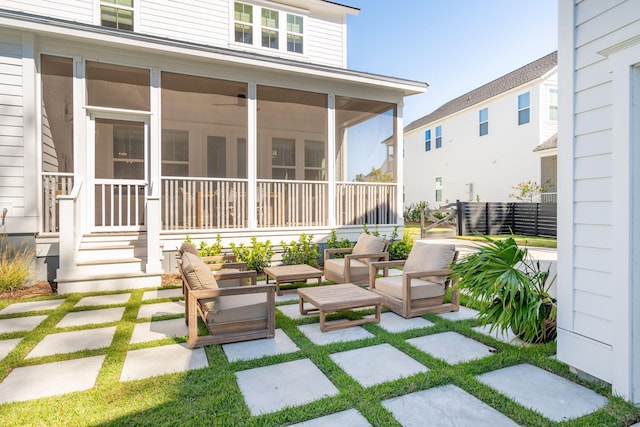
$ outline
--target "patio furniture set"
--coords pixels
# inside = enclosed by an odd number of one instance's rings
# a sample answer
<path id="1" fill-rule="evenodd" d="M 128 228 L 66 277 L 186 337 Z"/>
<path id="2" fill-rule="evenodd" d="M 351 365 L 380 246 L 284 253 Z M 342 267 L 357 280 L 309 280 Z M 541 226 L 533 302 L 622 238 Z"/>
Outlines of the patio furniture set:
<path id="1" fill-rule="evenodd" d="M 389 261 L 387 252 L 388 242 L 383 237 L 361 234 L 355 246 L 347 249 L 325 249 L 324 254 L 324 271 L 305 265 L 284 265 L 265 268 L 266 283 L 258 285 L 256 271 L 246 271 L 246 264 L 237 262 L 233 256 L 201 257 L 192 245 L 184 242 L 178 251 L 178 267 L 185 297 L 185 320 L 188 326 L 190 348 L 208 345 L 275 337 L 275 295 L 290 292 L 297 292 L 300 314 L 319 313 L 320 329 L 324 332 L 369 323 L 380 323 L 381 305 L 406 318 L 420 316 L 426 313 L 439 313 L 459 310 L 457 290 L 453 290 L 450 303 L 444 303 L 444 296 L 452 285 L 449 266 L 458 257 L 454 245 L 416 243 L 406 261 Z M 326 314 L 373 306 L 375 316 L 327 323 Z M 281 289 L 281 284 L 307 280 L 318 279 L 317 286 Z M 404 266 L 401 275 L 389 275 L 389 268 Z M 202 319 L 208 333 L 200 335 L 198 328 L 198 318 Z M 322 286 L 322 275 L 336 284 Z M 310 303 L 314 308 L 305 308 L 304 302 Z M 271 277 L 276 284 L 268 282 Z"/>

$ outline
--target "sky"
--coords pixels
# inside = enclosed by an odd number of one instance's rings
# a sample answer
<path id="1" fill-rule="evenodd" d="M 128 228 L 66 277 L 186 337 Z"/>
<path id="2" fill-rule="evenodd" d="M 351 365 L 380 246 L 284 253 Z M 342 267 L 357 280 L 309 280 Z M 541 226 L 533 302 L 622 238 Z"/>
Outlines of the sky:
<path id="1" fill-rule="evenodd" d="M 430 85 L 426 93 L 405 98 L 404 119 L 405 126 L 451 100 L 557 50 L 557 0 L 342 0 L 338 3 L 361 9 L 358 16 L 348 16 L 348 69 L 425 82 Z"/>

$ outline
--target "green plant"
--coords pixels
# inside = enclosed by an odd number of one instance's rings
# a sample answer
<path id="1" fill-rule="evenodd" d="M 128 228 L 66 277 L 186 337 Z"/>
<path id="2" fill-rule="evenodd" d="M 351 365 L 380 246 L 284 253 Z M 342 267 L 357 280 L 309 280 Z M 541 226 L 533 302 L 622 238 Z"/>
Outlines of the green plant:
<path id="1" fill-rule="evenodd" d="M 216 241 L 208 245 L 205 241 L 201 241 L 199 245 L 197 246 L 198 252 L 200 256 L 214 256 L 221 255 L 223 251 L 223 247 L 221 241 L 221 237 L 219 233 L 216 237 Z M 186 242 L 193 244 L 193 243 L 188 234 L 185 239 Z"/>
<path id="2" fill-rule="evenodd" d="M 510 198 L 514 198 L 520 201 L 532 203 L 540 194 L 545 192 L 547 187 L 551 187 L 551 181 L 547 180 L 546 182 L 540 185 L 533 181 L 522 182 L 512 187 L 512 189 L 516 192 L 509 195 Z"/>
<path id="3" fill-rule="evenodd" d="M 250 238 L 251 246 L 246 246 L 242 243 L 238 245 L 231 243 L 232 252 L 236 255 L 238 261 L 245 262 L 249 270 L 254 270 L 259 273 L 263 272 L 264 268 L 269 266 L 274 253 L 270 240 L 266 240 L 265 242 L 259 242 L 255 236 Z"/>
<path id="4" fill-rule="evenodd" d="M 427 209 L 428 209 L 428 202 L 424 201 L 421 201 L 416 203 L 412 203 L 404 208 L 403 215 L 405 221 L 410 222 L 420 222 L 421 218 L 421 213 Z"/>
<path id="5" fill-rule="evenodd" d="M 335 249 L 350 248 L 354 246 L 356 243 L 352 242 L 345 238 L 339 238 L 337 237 L 335 229 L 332 229 L 326 243 L 327 243 L 328 248 Z M 334 258 L 340 258 L 344 257 L 344 254 L 334 254 Z"/>
<path id="6" fill-rule="evenodd" d="M 398 226 L 396 226 L 392 235 L 391 240 L 388 250 L 390 260 L 406 260 L 415 242 L 415 239 L 410 231 L 406 229 L 404 230 L 402 239 L 397 241 L 397 230 Z"/>
<path id="7" fill-rule="evenodd" d="M 16 290 L 27 284 L 32 275 L 33 262 L 35 258 L 35 250 L 24 245 L 16 247 L 9 242 L 5 235 L 0 238 L 0 250 L 1 254 L 0 261 L 0 292 L 8 292 Z"/>
<path id="8" fill-rule="evenodd" d="M 454 276 L 460 281 L 455 285 L 478 303 L 480 321 L 484 324 L 491 324 L 491 330 L 496 329 L 504 333 L 510 328 L 523 340 L 529 342 L 546 342 L 555 339 L 556 313 L 556 301 L 549 293 L 549 289 L 555 280 L 555 276 L 551 279 L 549 269 L 542 269 L 539 261 L 533 260 L 526 248 L 520 248 L 513 237 L 498 240 L 485 236 L 484 242 L 475 253 L 457 261 L 452 267 Z"/>
<path id="9" fill-rule="evenodd" d="M 282 258 L 282 262 L 286 265 L 305 264 L 315 267 L 318 266 L 319 253 L 317 244 L 312 242 L 313 238 L 313 235 L 307 235 L 303 233 L 300 236 L 298 241 L 291 241 L 288 245 L 285 241 L 280 241 L 284 251 Z"/>

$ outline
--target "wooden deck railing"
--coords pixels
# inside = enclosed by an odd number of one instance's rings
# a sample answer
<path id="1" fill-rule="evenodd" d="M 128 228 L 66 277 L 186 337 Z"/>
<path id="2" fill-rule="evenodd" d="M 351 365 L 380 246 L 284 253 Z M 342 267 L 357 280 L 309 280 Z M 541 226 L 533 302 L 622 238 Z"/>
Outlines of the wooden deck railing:
<path id="1" fill-rule="evenodd" d="M 312 181 L 283 181 L 261 180 L 257 182 L 256 205 L 257 227 L 301 227 L 324 226 L 328 224 L 328 209 L 327 205 L 328 189 L 328 183 Z"/>

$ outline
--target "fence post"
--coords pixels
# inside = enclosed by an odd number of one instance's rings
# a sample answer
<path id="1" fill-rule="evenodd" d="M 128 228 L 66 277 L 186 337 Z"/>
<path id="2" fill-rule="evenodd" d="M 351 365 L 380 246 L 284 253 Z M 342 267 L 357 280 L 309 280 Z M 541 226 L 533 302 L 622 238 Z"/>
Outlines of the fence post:
<path id="1" fill-rule="evenodd" d="M 486 202 L 485 205 L 485 234 L 490 235 L 489 224 L 489 202 Z"/>
<path id="2" fill-rule="evenodd" d="M 459 236 L 463 235 L 462 232 L 463 212 L 462 208 L 462 204 L 459 199 L 457 201 L 456 199 L 457 220 L 457 235 Z"/>
<path id="3" fill-rule="evenodd" d="M 535 222 L 535 235 L 536 237 L 539 236 L 539 213 L 540 203 L 536 203 Z"/>

